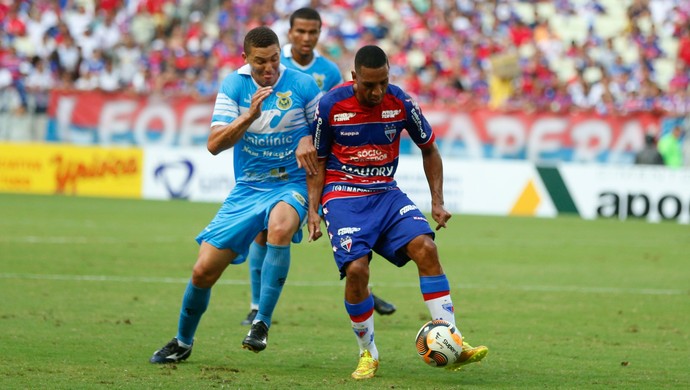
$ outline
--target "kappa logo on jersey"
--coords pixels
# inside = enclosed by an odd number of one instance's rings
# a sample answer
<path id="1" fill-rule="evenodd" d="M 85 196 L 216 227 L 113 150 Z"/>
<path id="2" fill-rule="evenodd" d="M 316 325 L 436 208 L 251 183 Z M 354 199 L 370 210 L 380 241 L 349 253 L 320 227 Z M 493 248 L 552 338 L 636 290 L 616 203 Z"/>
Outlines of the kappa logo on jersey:
<path id="1" fill-rule="evenodd" d="M 276 96 L 278 97 L 277 103 L 277 107 L 282 110 L 287 110 L 292 107 L 292 98 L 291 100 L 292 91 L 289 91 L 285 92 L 276 92 Z"/>
<path id="2" fill-rule="evenodd" d="M 345 236 L 347 237 L 342 237 L 340 240 L 340 246 L 347 251 L 350 252 L 352 244 L 352 238 L 349 236 Z"/>
<path id="3" fill-rule="evenodd" d="M 394 142 L 393 141 L 397 132 L 395 126 L 390 125 L 386 125 L 384 128 L 384 132 L 386 136 L 389 140 L 390 142 Z"/>
<path id="4" fill-rule="evenodd" d="M 326 75 L 324 74 L 316 73 L 312 73 L 312 76 L 314 80 L 315 80 L 318 87 L 322 90 L 325 82 Z"/>
<path id="5" fill-rule="evenodd" d="M 338 113 L 340 114 L 335 114 L 333 117 L 333 122 L 343 122 L 347 121 L 356 116 L 356 113 Z"/>
<path id="6" fill-rule="evenodd" d="M 396 110 L 383 110 L 381 116 L 382 119 L 388 119 L 397 117 L 401 112 L 403 110 L 398 109 Z"/>

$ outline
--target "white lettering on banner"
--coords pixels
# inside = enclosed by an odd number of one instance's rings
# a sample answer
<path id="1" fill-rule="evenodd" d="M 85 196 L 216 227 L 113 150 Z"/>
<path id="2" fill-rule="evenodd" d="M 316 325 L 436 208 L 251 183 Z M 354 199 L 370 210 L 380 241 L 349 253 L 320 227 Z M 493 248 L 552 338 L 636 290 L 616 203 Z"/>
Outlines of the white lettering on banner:
<path id="1" fill-rule="evenodd" d="M 476 122 L 472 114 L 466 113 L 451 114 L 440 110 L 429 110 L 426 116 L 432 127 L 436 129 L 440 152 L 445 156 L 472 158 L 514 158 L 523 156 L 532 161 L 601 161 L 621 163 L 631 163 L 631 152 L 641 149 L 646 130 L 644 124 L 639 118 L 626 119 L 621 117 L 611 118 L 607 121 L 594 115 L 588 116 L 583 114 L 575 120 L 565 115 L 534 114 L 534 120 L 516 115 L 494 113 L 481 116 L 477 120 L 484 120 L 483 124 Z M 486 133 L 482 137 L 482 127 Z"/>
<path id="2" fill-rule="evenodd" d="M 77 99 L 70 97 L 63 97 L 58 100 L 57 104 L 56 115 L 58 132 L 57 134 L 60 141 L 74 142 L 70 133 L 70 126 L 72 114 L 77 104 Z"/>
<path id="3" fill-rule="evenodd" d="M 554 118 L 538 120 L 533 126 L 532 131 L 528 134 L 527 155 L 528 160 L 533 161 L 539 161 L 542 153 L 556 153 L 563 147 L 562 143 L 556 137 L 565 132 L 567 121 Z"/>
<path id="4" fill-rule="evenodd" d="M 131 124 L 128 119 L 137 107 L 135 101 L 117 101 L 105 104 L 101 113 L 98 126 L 100 134 L 101 143 L 105 145 L 111 144 L 113 135 L 121 135 L 126 134 L 131 131 Z"/>
<path id="5" fill-rule="evenodd" d="M 449 115 L 445 112 L 439 111 L 434 111 L 424 114 L 433 129 L 447 122 L 450 124 L 448 129 L 441 139 L 442 144 L 439 148 L 442 156 L 452 156 L 476 159 L 483 157 L 482 144 L 477 130 L 469 115 L 465 114 Z M 455 141 L 463 141 L 465 146 L 461 148 L 455 146 Z"/>
<path id="6" fill-rule="evenodd" d="M 636 121 L 626 121 L 622 127 L 622 132 L 617 141 L 615 141 L 611 149 L 611 153 L 607 162 L 618 163 L 630 162 L 623 159 L 623 152 L 630 150 L 638 150 L 642 149 L 644 142 L 641 134 L 645 132 L 640 123 Z"/>
<path id="7" fill-rule="evenodd" d="M 208 104 L 195 104 L 188 107 L 183 113 L 180 128 L 187 130 L 180 133 L 179 141 L 179 145 L 184 147 L 197 145 L 199 141 L 206 142 L 209 131 L 209 123 L 210 119 L 209 114 L 209 108 Z"/>
<path id="8" fill-rule="evenodd" d="M 651 113 L 638 113 L 627 116 L 602 116 L 584 113 L 563 114 L 553 113 L 511 113 L 483 110 L 464 112 L 449 108 L 426 107 L 426 118 L 434 129 L 441 153 L 447 157 L 517 159 L 544 162 L 562 161 L 632 163 L 633 153 L 642 147 L 645 133 L 659 128 L 661 118 Z M 141 146 L 205 146 L 209 131 L 209 120 L 213 112 L 213 102 L 198 102 L 182 98 L 142 98 L 122 94 L 106 96 L 97 92 L 74 93 L 56 90 L 49 110 L 51 123 L 45 140 L 61 142 L 110 144 L 114 143 L 135 144 Z M 281 110 L 266 110 L 258 121 L 250 127 L 249 133 L 262 133 L 262 126 L 278 118 Z M 403 133 L 403 153 L 420 154 L 419 149 L 411 146 L 408 133 Z M 410 119 L 417 126 L 421 126 L 421 113 L 416 107 L 411 110 Z M 405 112 L 396 110 L 384 110 L 381 116 L 398 118 Z M 356 113 L 347 112 L 334 115 L 335 120 L 346 122 Z M 360 136 L 359 130 L 347 129 L 340 132 L 340 136 Z M 294 119 L 296 112 L 279 117 L 286 123 Z M 318 131 L 314 139 L 320 138 Z"/>
<path id="9" fill-rule="evenodd" d="M 501 116 L 487 123 L 487 131 L 489 135 L 495 139 L 493 152 L 491 157 L 498 158 L 505 156 L 510 156 L 519 154 L 524 149 L 526 135 L 522 128 L 522 123 L 517 117 Z"/>
<path id="10" fill-rule="evenodd" d="M 612 141 L 612 135 L 609 126 L 601 120 L 591 119 L 578 124 L 573 128 L 571 136 L 574 142 L 574 150 L 573 161 L 594 161 L 599 154 L 607 150 Z"/>
<path id="11" fill-rule="evenodd" d="M 136 145 L 148 145 L 152 144 L 169 145 L 173 145 L 177 126 L 175 113 L 171 105 L 164 103 L 154 103 L 145 107 L 134 122 L 134 137 Z M 160 120 L 163 124 L 163 128 L 161 132 L 161 140 L 154 142 L 149 141 L 147 136 L 148 126 L 153 120 Z"/>

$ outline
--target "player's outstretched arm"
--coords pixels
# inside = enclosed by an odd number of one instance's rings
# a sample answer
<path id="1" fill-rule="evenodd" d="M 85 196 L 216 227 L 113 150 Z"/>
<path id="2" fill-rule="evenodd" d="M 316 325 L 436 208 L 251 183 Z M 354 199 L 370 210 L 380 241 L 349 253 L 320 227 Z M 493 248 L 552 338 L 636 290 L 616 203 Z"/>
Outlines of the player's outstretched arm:
<path id="1" fill-rule="evenodd" d="M 316 174 L 307 176 L 307 185 L 309 201 L 308 221 L 309 241 L 313 241 L 317 240 L 322 236 L 321 227 L 321 217 L 319 213 L 319 208 L 325 180 L 326 164 L 326 159 L 318 161 Z"/>
<path id="2" fill-rule="evenodd" d="M 422 153 L 424 169 L 430 189 L 432 201 L 432 217 L 437 224 L 436 230 L 446 227 L 446 222 L 453 216 L 444 208 L 443 183 L 443 166 L 441 157 L 437 145 L 434 143 L 422 150 Z"/>

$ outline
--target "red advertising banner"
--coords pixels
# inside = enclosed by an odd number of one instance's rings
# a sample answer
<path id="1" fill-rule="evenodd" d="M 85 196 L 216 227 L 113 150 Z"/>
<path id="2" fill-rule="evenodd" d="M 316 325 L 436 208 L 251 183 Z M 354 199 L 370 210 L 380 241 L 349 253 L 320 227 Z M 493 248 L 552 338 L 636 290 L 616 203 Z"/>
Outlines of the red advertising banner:
<path id="1" fill-rule="evenodd" d="M 564 114 L 529 112 L 504 112 L 485 109 L 462 112 L 462 107 L 444 107 L 429 106 L 421 108 L 437 134 L 439 145 L 444 156 L 475 158 L 525 159 L 536 162 L 553 161 L 612 162 L 631 163 L 635 152 L 643 147 L 645 133 L 658 133 L 662 117 L 654 113 L 639 113 L 623 116 L 602 116 L 594 113 L 582 112 Z M 169 146 L 205 146 L 208 134 L 214 101 L 200 101 L 193 98 L 146 96 L 92 92 L 56 91 L 52 94 L 49 109 L 49 126 L 46 137 L 48 141 L 106 145 L 112 144 L 146 146 L 154 145 Z M 403 153 L 415 153 L 415 147 L 407 139 L 401 145 Z"/>

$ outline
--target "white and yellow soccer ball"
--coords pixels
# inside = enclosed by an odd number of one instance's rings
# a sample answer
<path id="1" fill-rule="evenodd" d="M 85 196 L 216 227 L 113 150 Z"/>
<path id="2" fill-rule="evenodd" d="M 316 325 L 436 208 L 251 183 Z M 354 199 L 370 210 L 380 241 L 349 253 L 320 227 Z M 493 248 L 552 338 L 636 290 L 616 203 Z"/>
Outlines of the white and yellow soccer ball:
<path id="1" fill-rule="evenodd" d="M 417 352 L 423 361 L 427 364 L 434 367 L 443 367 L 457 362 L 463 349 L 463 342 L 461 334 L 457 331 L 454 325 L 447 321 L 443 320 L 433 320 L 424 324 L 418 332 L 415 340 Z"/>

